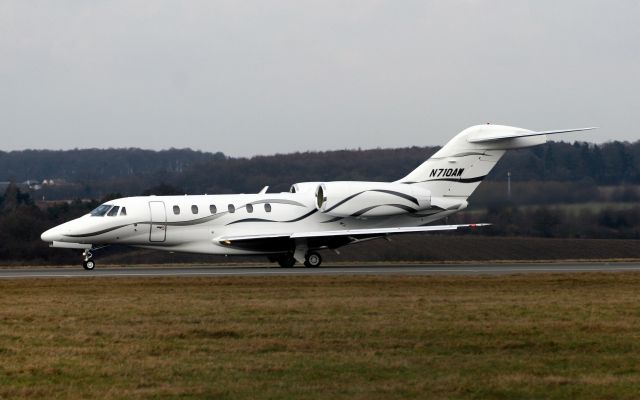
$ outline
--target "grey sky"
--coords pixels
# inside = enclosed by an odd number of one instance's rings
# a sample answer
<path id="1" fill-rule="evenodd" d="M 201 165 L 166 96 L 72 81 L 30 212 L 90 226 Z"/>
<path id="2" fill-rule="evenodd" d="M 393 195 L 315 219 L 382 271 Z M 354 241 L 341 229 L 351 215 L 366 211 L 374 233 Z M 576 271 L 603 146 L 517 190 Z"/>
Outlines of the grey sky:
<path id="1" fill-rule="evenodd" d="M 98 147 L 191 148 L 243 156 L 295 151 L 441 144 L 467 126 L 487 122 L 508 124 L 536 130 L 599 125 L 599 131 L 561 136 L 567 140 L 583 138 L 590 141 L 639 140 L 638 119 L 640 112 L 640 1 L 569 0 L 563 1 L 308 1 L 294 0 L 272 1 L 61 1 L 0 0 L 0 149 Z"/>

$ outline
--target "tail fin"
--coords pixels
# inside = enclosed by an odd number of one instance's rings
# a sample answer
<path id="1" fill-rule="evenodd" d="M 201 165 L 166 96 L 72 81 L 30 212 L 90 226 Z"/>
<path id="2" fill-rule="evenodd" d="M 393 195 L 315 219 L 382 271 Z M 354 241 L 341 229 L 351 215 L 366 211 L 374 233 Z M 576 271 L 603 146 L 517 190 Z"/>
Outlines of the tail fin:
<path id="1" fill-rule="evenodd" d="M 536 132 L 520 128 L 489 124 L 473 126 L 463 130 L 430 158 L 409 174 L 397 182 L 418 185 L 431 191 L 433 197 L 449 197 L 461 199 L 467 199 L 490 172 L 507 150 L 525 148 L 546 143 L 549 134 L 588 130 L 596 128 L 583 128 Z"/>

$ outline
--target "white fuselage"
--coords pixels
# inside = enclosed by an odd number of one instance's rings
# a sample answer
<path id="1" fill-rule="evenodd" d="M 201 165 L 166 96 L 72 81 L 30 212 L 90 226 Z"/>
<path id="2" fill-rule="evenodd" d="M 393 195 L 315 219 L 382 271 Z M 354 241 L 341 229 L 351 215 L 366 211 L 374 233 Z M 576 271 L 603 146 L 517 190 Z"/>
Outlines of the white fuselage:
<path id="1" fill-rule="evenodd" d="M 246 249 L 229 246 L 220 239 L 228 236 L 270 234 L 290 234 L 295 232 L 328 231 L 396 226 L 421 226 L 451 214 L 458 210 L 428 210 L 418 213 L 384 217 L 336 217 L 322 213 L 317 208 L 314 193 L 308 191 L 300 193 L 275 193 L 219 195 L 151 196 L 121 198 L 104 204 L 121 207 L 116 215 L 93 216 L 89 214 L 51 229 L 42 235 L 42 239 L 65 247 L 64 243 L 88 244 L 96 246 L 107 244 L 117 244 L 171 251 L 210 254 L 262 254 L 277 253 L 279 249 Z M 126 208 L 126 215 L 121 215 L 122 208 Z"/>

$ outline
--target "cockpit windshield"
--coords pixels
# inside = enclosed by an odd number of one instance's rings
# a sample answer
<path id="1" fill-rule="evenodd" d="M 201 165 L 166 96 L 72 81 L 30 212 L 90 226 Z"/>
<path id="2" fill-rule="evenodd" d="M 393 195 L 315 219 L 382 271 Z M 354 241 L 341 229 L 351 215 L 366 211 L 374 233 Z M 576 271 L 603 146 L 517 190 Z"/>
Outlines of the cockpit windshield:
<path id="1" fill-rule="evenodd" d="M 112 205 L 108 204 L 104 204 L 99 206 L 90 213 L 91 216 L 104 216 L 112 207 Z"/>
<path id="2" fill-rule="evenodd" d="M 107 216 L 117 216 L 118 212 L 120 207 L 119 206 L 115 206 L 108 212 Z"/>

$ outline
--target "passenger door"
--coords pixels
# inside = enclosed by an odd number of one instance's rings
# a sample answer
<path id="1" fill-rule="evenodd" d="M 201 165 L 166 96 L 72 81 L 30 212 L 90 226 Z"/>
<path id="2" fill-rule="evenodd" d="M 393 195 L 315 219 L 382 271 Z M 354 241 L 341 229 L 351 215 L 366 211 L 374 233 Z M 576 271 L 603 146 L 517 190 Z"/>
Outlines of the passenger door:
<path id="1" fill-rule="evenodd" d="M 166 238 L 166 212 L 164 202 L 160 201 L 149 201 L 150 217 L 150 231 L 149 242 L 164 242 Z"/>

